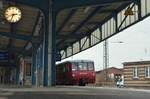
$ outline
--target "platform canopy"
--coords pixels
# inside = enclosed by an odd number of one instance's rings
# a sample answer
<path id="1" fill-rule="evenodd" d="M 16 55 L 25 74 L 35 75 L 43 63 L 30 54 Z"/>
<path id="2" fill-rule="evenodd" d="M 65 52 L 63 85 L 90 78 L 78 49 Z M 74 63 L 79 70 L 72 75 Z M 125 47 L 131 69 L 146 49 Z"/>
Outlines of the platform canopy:
<path id="1" fill-rule="evenodd" d="M 56 29 L 55 27 L 56 35 L 56 43 L 57 51 L 61 53 L 61 58 L 63 59 L 78 53 L 91 47 L 99 43 L 132 25 L 140 21 L 146 17 L 150 14 L 150 0 L 86 0 L 53 0 L 54 5 L 53 10 L 58 12 L 56 18 Z M 43 27 L 43 15 L 42 10 L 46 8 L 44 8 L 45 1 L 37 0 L 3 0 L 2 5 L 0 12 L 1 13 L 0 20 L 0 50 L 6 50 L 17 56 L 18 55 L 24 53 L 31 56 L 32 51 L 31 48 L 32 45 L 31 42 L 36 42 L 40 43 L 41 39 L 44 34 Z M 3 14 L 6 8 L 10 6 L 10 5 L 14 5 L 19 7 L 22 11 L 22 20 L 15 24 L 11 24 L 6 21 Z M 128 15 L 124 13 L 127 11 L 132 11 L 134 15 Z"/>

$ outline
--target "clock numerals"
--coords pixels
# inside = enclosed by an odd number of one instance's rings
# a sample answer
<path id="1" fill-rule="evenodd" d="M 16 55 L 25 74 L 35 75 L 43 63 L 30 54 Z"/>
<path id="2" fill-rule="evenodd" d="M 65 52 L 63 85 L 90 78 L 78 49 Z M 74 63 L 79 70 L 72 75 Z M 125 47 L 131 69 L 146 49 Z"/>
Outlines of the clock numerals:
<path id="1" fill-rule="evenodd" d="M 5 12 L 5 17 L 7 21 L 13 23 L 17 22 L 21 19 L 22 13 L 21 15 L 21 10 L 16 7 L 10 7 L 6 9 Z"/>

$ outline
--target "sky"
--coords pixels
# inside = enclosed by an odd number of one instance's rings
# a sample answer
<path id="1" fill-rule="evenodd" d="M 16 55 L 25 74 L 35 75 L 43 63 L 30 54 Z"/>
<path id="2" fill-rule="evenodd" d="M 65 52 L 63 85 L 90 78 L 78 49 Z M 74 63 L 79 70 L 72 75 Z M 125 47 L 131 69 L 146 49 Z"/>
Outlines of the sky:
<path id="1" fill-rule="evenodd" d="M 128 62 L 137 61 L 141 61 L 150 60 L 150 16 L 142 21 L 130 27 L 123 31 L 108 39 L 109 57 L 109 67 L 112 67 L 123 68 L 123 64 L 121 63 Z M 82 52 L 66 59 L 62 61 L 70 60 L 83 59 L 93 60 L 95 65 L 95 70 L 98 71 L 103 69 L 103 42 L 102 42 L 98 44 L 97 45 Z M 121 42 L 120 41 L 124 43 L 118 43 L 116 42 Z"/>

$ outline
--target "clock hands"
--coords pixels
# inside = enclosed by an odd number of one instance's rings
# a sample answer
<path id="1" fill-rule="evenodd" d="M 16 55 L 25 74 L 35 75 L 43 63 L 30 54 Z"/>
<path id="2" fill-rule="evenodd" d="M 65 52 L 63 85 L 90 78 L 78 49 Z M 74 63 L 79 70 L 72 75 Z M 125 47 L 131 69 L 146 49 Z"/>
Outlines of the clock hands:
<path id="1" fill-rule="evenodd" d="M 12 20 L 14 15 L 11 16 L 11 22 Z"/>
<path id="2" fill-rule="evenodd" d="M 13 18 L 13 17 L 18 14 L 12 14 L 11 17 L 11 22 Z"/>

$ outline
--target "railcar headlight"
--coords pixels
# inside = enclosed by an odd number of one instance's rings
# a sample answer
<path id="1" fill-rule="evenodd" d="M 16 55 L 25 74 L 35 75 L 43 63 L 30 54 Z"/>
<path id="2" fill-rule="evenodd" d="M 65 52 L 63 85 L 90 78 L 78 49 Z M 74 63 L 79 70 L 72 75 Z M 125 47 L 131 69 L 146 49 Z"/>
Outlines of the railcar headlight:
<path id="1" fill-rule="evenodd" d="M 75 74 L 72 74 L 73 77 L 75 77 Z"/>
<path id="2" fill-rule="evenodd" d="M 95 76 L 95 73 L 92 73 L 93 76 Z"/>

